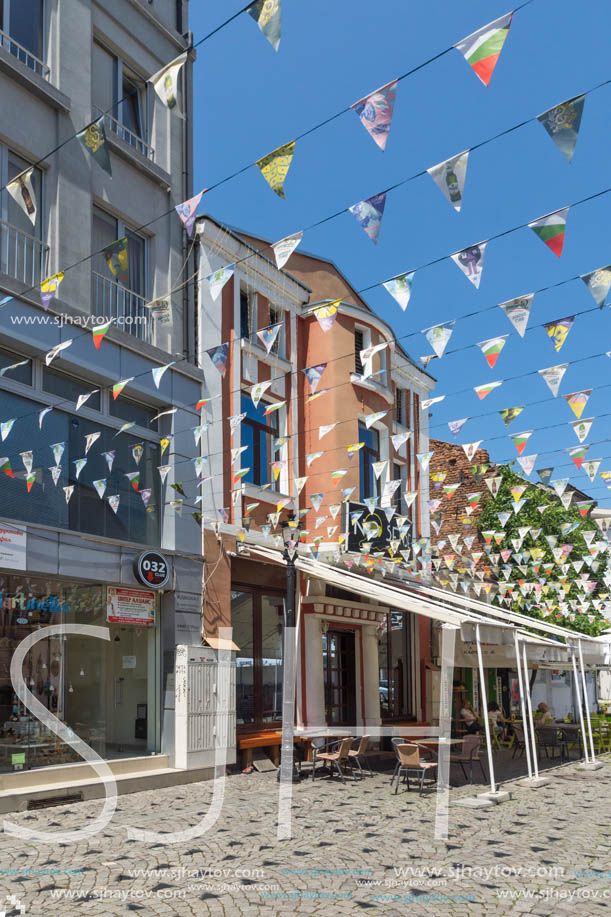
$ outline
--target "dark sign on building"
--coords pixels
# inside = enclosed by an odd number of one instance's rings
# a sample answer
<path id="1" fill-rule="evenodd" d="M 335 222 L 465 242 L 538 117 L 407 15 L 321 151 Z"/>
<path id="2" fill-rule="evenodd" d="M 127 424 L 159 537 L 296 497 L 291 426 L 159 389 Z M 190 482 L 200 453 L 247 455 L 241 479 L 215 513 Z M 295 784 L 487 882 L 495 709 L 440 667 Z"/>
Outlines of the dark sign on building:
<path id="1" fill-rule="evenodd" d="M 344 525 L 344 531 L 346 535 L 346 551 L 352 553 L 361 553 L 364 544 L 371 544 L 371 553 L 385 551 L 391 546 L 391 542 L 398 541 L 399 544 L 395 554 L 402 550 L 410 548 L 412 543 L 412 524 L 406 517 L 397 512 L 388 520 L 384 509 L 377 507 L 372 513 L 364 504 L 356 503 L 348 503 Z M 357 518 L 358 513 L 362 514 Z"/>

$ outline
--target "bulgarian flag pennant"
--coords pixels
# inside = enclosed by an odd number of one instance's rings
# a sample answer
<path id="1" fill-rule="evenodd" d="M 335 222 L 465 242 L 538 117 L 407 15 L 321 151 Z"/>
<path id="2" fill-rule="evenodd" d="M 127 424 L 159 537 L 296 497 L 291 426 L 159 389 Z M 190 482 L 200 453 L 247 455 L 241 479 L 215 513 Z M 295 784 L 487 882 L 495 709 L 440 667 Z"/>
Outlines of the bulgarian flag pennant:
<path id="1" fill-rule="evenodd" d="M 507 334 L 480 342 L 477 344 L 491 369 L 493 368 L 504 346 L 509 335 Z"/>
<path id="2" fill-rule="evenodd" d="M 112 388 L 113 400 L 116 400 L 123 390 L 127 384 L 134 380 L 135 377 L 131 377 L 121 381 L 113 385 Z"/>
<path id="3" fill-rule="evenodd" d="M 569 209 L 568 207 L 545 216 L 528 224 L 529 226 L 548 247 L 555 254 L 559 257 L 562 255 L 565 233 L 567 216 Z"/>
<path id="4" fill-rule="evenodd" d="M 480 400 L 482 400 L 488 395 L 495 389 L 502 385 L 502 380 L 500 381 L 492 382 L 478 386 L 474 387 L 474 390 Z"/>
<path id="5" fill-rule="evenodd" d="M 454 483 L 456 484 L 443 485 L 443 489 L 445 494 L 448 499 L 451 499 L 454 494 L 460 485 L 459 483 Z"/>
<path id="6" fill-rule="evenodd" d="M 488 86 L 493 72 L 503 47 L 512 21 L 513 11 L 491 22 L 460 41 L 454 47 L 462 53 L 465 59 L 483 83 Z"/>
<path id="7" fill-rule="evenodd" d="M 11 468 L 10 462 L 8 457 L 0 458 L 0 472 L 6 473 L 5 474 L 13 479 L 15 477 Z"/>
<path id="8" fill-rule="evenodd" d="M 100 350 L 101 342 L 113 323 L 113 319 L 111 319 L 104 324 L 98 325 L 94 328 L 92 332 L 94 345 L 98 351 Z"/>
<path id="9" fill-rule="evenodd" d="M 533 432 L 533 430 L 531 430 L 510 436 L 510 438 L 514 444 L 519 455 L 523 453 L 525 446 Z"/>
<path id="10" fill-rule="evenodd" d="M 580 469 L 586 456 L 590 446 L 583 446 L 581 445 L 576 447 L 568 448 L 567 451 L 578 470 Z"/>

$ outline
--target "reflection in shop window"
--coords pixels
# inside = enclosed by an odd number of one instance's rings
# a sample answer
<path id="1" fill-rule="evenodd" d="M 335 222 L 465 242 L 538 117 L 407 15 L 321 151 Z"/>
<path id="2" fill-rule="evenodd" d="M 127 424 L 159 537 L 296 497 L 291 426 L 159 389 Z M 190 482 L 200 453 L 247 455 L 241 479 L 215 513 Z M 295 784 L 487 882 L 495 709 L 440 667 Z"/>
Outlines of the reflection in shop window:
<path id="1" fill-rule="evenodd" d="M 384 618 L 381 628 L 381 636 L 378 646 L 379 670 L 379 695 L 381 715 L 383 719 L 389 719 L 409 716 L 412 712 L 412 693 L 410 673 L 410 659 L 411 653 L 409 617 L 401 612 L 389 612 Z"/>
<path id="2" fill-rule="evenodd" d="M 236 709 L 238 726 L 259 725 L 280 722 L 282 714 L 283 618 L 283 600 L 281 596 L 265 594 L 255 589 L 249 590 L 231 591 L 231 624 L 233 628 L 233 640 L 240 649 L 236 653 Z"/>

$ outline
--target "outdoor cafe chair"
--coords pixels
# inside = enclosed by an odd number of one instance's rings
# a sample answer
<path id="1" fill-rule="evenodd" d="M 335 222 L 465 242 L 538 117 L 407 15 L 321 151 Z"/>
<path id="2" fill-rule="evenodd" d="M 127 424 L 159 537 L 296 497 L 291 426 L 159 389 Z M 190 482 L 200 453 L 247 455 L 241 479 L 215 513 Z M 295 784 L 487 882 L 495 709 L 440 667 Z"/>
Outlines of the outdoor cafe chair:
<path id="1" fill-rule="evenodd" d="M 469 782 L 473 784 L 473 766 L 474 762 L 478 763 L 480 767 L 485 781 L 488 779 L 480 756 L 481 736 L 477 735 L 472 735 L 465 737 L 462 741 L 462 747 L 460 752 L 450 755 L 450 764 L 455 763 L 459 763 L 466 781 L 467 776 L 464 764 L 469 764 L 470 771 Z"/>
<path id="2" fill-rule="evenodd" d="M 555 759 L 555 750 L 558 749 L 561 764 L 565 757 L 568 759 L 569 755 L 566 738 L 559 727 L 555 726 L 543 726 L 536 729 L 540 758 L 542 758 L 544 749 L 547 758 Z M 551 757 L 549 752 L 551 749 Z"/>
<path id="3" fill-rule="evenodd" d="M 349 762 L 352 768 L 352 762 L 356 762 L 362 779 L 364 775 L 360 757 L 367 757 L 367 750 L 370 738 L 369 736 L 365 735 L 360 738 L 359 747 L 350 749 L 348 753 Z M 370 764 L 367 768 L 369 772 L 369 776 L 374 776 Z"/>
<path id="4" fill-rule="evenodd" d="M 349 752 L 354 740 L 353 737 L 348 737 L 341 740 L 337 752 L 317 752 L 315 761 L 322 761 L 325 765 L 330 765 L 331 771 L 330 777 L 333 776 L 334 769 L 336 767 L 343 784 L 345 782 L 344 772 L 342 770 L 342 763 L 351 767 L 353 777 L 356 783 L 356 777 L 349 758 Z M 315 779 L 315 767 L 312 774 L 313 779 Z"/>
<path id="5" fill-rule="evenodd" d="M 425 776 L 430 772 L 432 782 L 436 782 L 437 761 L 422 761 L 420 758 L 420 749 L 417 745 L 404 743 L 394 745 L 398 760 L 397 766 L 393 778 L 393 782 L 396 778 L 395 796 L 398 792 L 401 775 L 405 775 L 407 782 L 407 788 L 409 793 L 409 776 L 410 772 L 420 777 L 420 785 L 419 794 L 421 797 L 423 790 Z"/>
<path id="6" fill-rule="evenodd" d="M 516 752 L 520 750 L 520 757 L 523 755 L 525 747 L 525 741 L 524 728 L 522 724 L 513 723 L 512 726 L 514 737 L 514 748 L 512 758 L 515 758 Z"/>

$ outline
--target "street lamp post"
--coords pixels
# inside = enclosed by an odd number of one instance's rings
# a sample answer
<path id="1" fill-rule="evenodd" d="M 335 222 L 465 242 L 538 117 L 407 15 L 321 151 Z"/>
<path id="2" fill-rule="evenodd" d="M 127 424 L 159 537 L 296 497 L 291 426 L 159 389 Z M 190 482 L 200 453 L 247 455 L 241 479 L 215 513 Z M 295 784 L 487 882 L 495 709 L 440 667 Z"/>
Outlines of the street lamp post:
<path id="1" fill-rule="evenodd" d="M 294 671 L 289 671 L 288 660 L 294 661 L 294 644 L 289 648 L 289 641 L 294 640 L 295 624 L 296 569 L 295 560 L 300 537 L 299 522 L 293 515 L 282 523 L 282 534 L 284 545 L 283 557 L 286 561 L 286 597 L 284 605 L 284 639 L 283 720 L 282 764 L 278 772 L 278 780 L 281 776 L 281 770 L 287 774 L 285 778 L 297 782 L 301 777 L 295 765 L 293 743 L 294 703 Z"/>

